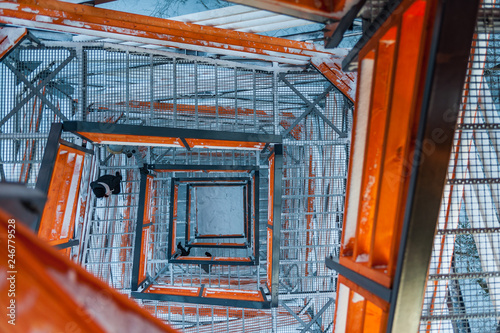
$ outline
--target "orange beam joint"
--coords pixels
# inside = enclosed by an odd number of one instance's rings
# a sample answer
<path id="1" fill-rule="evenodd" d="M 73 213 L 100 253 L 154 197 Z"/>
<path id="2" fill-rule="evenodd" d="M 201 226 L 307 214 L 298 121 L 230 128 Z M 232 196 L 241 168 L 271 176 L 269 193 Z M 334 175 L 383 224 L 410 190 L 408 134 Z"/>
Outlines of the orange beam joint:
<path id="1" fill-rule="evenodd" d="M 339 259 L 331 256 L 325 258 L 325 263 L 328 268 L 334 270 L 357 285 L 366 290 L 370 292 L 384 301 L 389 302 L 391 295 L 391 289 L 384 286 L 345 266 L 339 263 Z"/>
<path id="2" fill-rule="evenodd" d="M 357 79 L 357 73 L 347 73 L 342 70 L 342 59 L 333 57 L 331 58 L 320 57 L 316 57 L 311 59 L 312 65 L 320 72 L 341 92 L 352 102 L 354 103 L 355 99 Z"/>

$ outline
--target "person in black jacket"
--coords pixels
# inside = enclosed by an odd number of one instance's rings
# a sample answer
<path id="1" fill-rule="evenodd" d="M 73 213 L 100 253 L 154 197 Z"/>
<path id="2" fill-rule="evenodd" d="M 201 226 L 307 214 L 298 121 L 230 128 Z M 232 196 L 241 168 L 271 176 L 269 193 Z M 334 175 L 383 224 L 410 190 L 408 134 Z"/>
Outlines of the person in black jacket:
<path id="1" fill-rule="evenodd" d="M 115 176 L 111 175 L 106 175 L 100 176 L 97 180 L 90 183 L 92 189 L 97 198 L 109 197 L 112 194 L 120 194 L 120 182 L 122 179 L 122 177 L 118 171 Z"/>

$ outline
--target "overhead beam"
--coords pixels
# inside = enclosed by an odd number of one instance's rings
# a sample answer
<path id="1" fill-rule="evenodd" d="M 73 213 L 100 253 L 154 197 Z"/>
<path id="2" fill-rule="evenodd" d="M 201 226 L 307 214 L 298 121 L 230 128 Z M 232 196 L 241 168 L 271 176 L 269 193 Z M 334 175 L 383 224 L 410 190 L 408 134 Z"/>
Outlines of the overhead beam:
<path id="1" fill-rule="evenodd" d="M 231 2 L 242 4 L 253 7 L 279 13 L 304 19 L 322 23 L 340 20 L 355 4 L 355 1 L 335 0 L 254 0 L 250 1 L 246 0 L 228 0 Z"/>
<path id="2" fill-rule="evenodd" d="M 206 26 L 189 23 L 151 17 L 68 3 L 52 0 L 40 1 L 20 0 L 15 3 L 6 1 L 0 1 L 0 23 L 79 34 L 84 34 L 104 38 L 110 38 L 206 52 L 244 57 L 258 58 L 263 60 L 297 64 L 305 64 L 309 62 L 310 57 L 333 54 L 320 47 L 308 43 Z"/>

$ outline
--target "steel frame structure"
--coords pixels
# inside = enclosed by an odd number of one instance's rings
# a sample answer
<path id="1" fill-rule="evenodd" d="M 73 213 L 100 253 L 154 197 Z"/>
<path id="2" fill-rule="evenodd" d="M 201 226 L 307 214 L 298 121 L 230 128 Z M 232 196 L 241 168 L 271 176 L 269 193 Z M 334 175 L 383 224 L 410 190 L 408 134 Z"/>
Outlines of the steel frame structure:
<path id="1" fill-rule="evenodd" d="M 85 122 L 64 122 L 62 127 L 58 126 L 60 134 L 61 129 L 75 134 L 93 143 L 121 144 L 164 145 L 175 147 L 183 147 L 188 151 L 194 148 L 207 148 L 244 149 L 259 150 L 268 146 L 273 149 L 269 159 L 270 167 L 269 206 L 267 236 L 267 285 L 271 299 L 267 301 L 263 289 L 257 297 L 253 291 L 238 290 L 236 294 L 230 290 L 222 290 L 201 286 L 197 297 L 191 294 L 187 297 L 179 298 L 178 289 L 167 293 L 163 287 L 154 293 L 158 288 L 151 283 L 147 284 L 147 253 L 150 224 L 144 224 L 144 217 L 149 215 L 149 204 L 148 176 L 145 168 L 141 172 L 138 215 L 136 229 L 131 282 L 131 297 L 145 299 L 172 300 L 219 305 L 218 304 L 264 308 L 278 305 L 279 233 L 281 209 L 281 185 L 275 172 L 281 175 L 282 163 L 281 156 L 282 152 L 280 136 L 195 130 L 181 130 L 173 128 L 161 128 L 116 124 L 106 129 L 100 124 Z M 172 264 L 179 263 L 218 265 L 258 265 L 258 259 L 246 258 L 219 258 L 187 257 L 171 258 L 174 250 L 172 239 L 176 238 L 176 218 L 178 185 L 183 182 L 192 186 L 205 184 L 215 179 L 205 178 L 171 178 L 170 200 L 169 239 L 167 250 L 167 261 Z M 218 183 L 223 182 L 227 185 L 240 184 L 249 179 L 238 177 L 216 177 Z M 252 294 L 242 299 L 244 292 Z M 254 245 L 254 249 L 258 254 L 258 245 Z M 254 227 L 258 227 L 258 223 L 253 223 Z M 254 237 L 257 242 L 260 237 Z M 277 185 L 274 179 L 278 179 Z M 251 207 L 247 207 L 248 213 Z M 140 293 L 137 289 L 143 289 Z"/>
<path id="2" fill-rule="evenodd" d="M 32 148 L 50 138 L 46 118 L 87 120 L 91 118 L 105 127 L 120 123 L 211 130 L 239 130 L 256 134 L 284 134 L 282 209 L 267 209 L 268 216 L 281 217 L 281 260 L 279 264 L 264 256 L 266 265 L 278 265 L 282 277 L 272 286 L 281 307 L 265 312 L 211 306 L 209 311 L 173 302 L 143 301 L 143 306 L 159 317 L 189 331 L 222 331 L 257 327 L 258 319 L 269 318 L 266 328 L 276 331 L 290 319 L 304 332 L 317 328 L 323 331 L 332 331 L 334 301 L 348 303 L 348 312 L 337 316 L 337 330 L 385 330 L 399 331 L 408 329 L 407 318 L 411 319 L 411 330 L 419 325 L 422 331 L 475 330 L 477 318 L 485 318 L 483 329 L 497 325 L 497 266 L 494 260 L 498 218 L 497 176 L 497 101 L 489 89 L 497 84 L 484 72 L 496 70 L 494 65 L 486 67 L 488 40 L 494 35 L 499 15 L 489 2 L 484 2 L 471 55 L 469 74 L 462 99 L 462 108 L 449 177 L 442 204 L 443 224 L 439 224 L 421 318 L 417 316 L 417 300 L 421 294 L 427 262 L 415 256 L 429 253 L 432 228 L 437 209 L 457 111 L 456 94 L 460 90 L 463 65 L 476 2 L 467 2 L 459 9 L 443 5 L 443 1 L 394 1 L 371 20 L 371 26 L 353 51 L 342 61 L 345 54 L 332 58 L 321 49 L 294 42 L 292 52 L 285 51 L 283 41 L 263 38 L 270 43 L 278 42 L 280 49 L 262 45 L 254 52 L 247 46 L 256 41 L 255 36 L 187 25 L 189 32 L 209 32 L 203 37 L 210 41 L 208 48 L 201 48 L 198 41 L 177 46 L 170 42 L 180 37 L 174 30 L 183 24 L 169 22 L 170 44 L 158 42 L 158 29 L 142 37 L 134 36 L 136 42 L 149 42 L 226 54 L 237 51 L 235 42 L 229 53 L 220 50 L 217 38 L 243 38 L 245 51 L 235 55 L 304 66 L 309 60 L 337 88 L 333 89 L 322 78 L 320 86 L 309 80 L 311 72 L 278 67 L 272 68 L 180 55 L 172 52 L 107 42 L 85 43 L 78 46 L 70 42 L 47 42 L 41 46 L 47 54 L 59 48 L 67 52 L 58 60 L 59 68 L 48 62 L 39 68 L 22 56 L 31 46 L 20 46 L 22 38 L 2 39 L 1 50 L 7 50 L 2 68 L 23 85 L 25 93 L 13 103 L 3 101 L 0 139 L 12 145 L 14 153 L 1 163 L 0 174 L 4 180 L 15 177 L 28 183 L 42 179 L 36 169 L 42 149 Z M 107 154 L 103 143 L 95 145 L 95 156 L 83 165 L 82 178 L 89 179 L 99 171 L 122 169 L 127 171 L 124 200 L 115 200 L 115 208 L 86 204 L 87 184 L 83 183 L 77 206 L 81 213 L 75 233 L 81 235 L 78 260 L 90 270 L 93 265 L 100 267 L 93 273 L 128 291 L 130 284 L 125 278 L 114 282 L 112 265 L 119 265 L 125 273 L 132 246 L 130 235 L 137 231 L 129 221 L 135 219 L 137 205 L 132 204 L 138 181 L 137 165 Z M 103 76 L 123 74 L 123 94 L 115 100 L 90 101 L 93 97 L 87 90 L 93 74 L 85 63 L 104 47 L 120 51 L 124 55 L 115 62 L 126 65 L 107 69 Z M 1 6 L 1 22 L 46 28 L 50 26 L 60 31 L 91 31 L 86 28 L 67 27 L 61 18 L 70 5 L 51 2 L 38 18 L 29 10 L 40 10 L 40 6 L 26 1 L 19 5 L 28 11 L 16 13 L 6 1 Z M 181 136 L 168 147 L 149 146 L 137 158 L 152 163 L 181 160 L 190 163 L 226 154 L 233 160 L 246 158 L 227 151 L 205 154 Z M 349 143 L 350 120 L 346 112 L 350 104 L 346 99 L 357 102 L 353 151 L 343 249 L 338 248 L 341 225 Z M 70 93 L 75 113 L 54 94 L 47 93 L 73 63 L 77 63 L 78 96 Z M 390 255 L 378 245 L 387 236 L 379 233 L 387 224 L 381 220 L 371 225 L 374 216 L 390 209 L 392 203 L 401 211 L 394 228 Z M 114 20 L 112 28 L 123 28 L 125 24 L 143 24 L 144 18 L 132 16 L 120 23 L 104 11 L 79 8 L 84 12 L 78 23 L 94 24 L 94 34 L 102 38 L 115 36 L 103 32 L 89 16 L 95 14 Z M 465 309 L 475 309 L 463 280 L 478 279 L 492 305 L 487 312 L 469 313 Z M 168 98 L 155 96 L 153 85 L 156 80 L 154 67 L 166 65 L 175 78 L 170 85 L 174 94 Z M 413 154 L 412 172 L 409 177 L 385 158 L 393 152 L 396 137 L 411 138 L 404 145 L 403 163 Z M 150 93 L 148 97 L 135 98 L 132 88 L 137 67 L 149 70 Z M 198 80 L 200 73 L 215 66 L 215 103 L 202 103 L 203 98 L 209 99 Z M 463 240 L 472 241 L 480 263 L 478 271 L 463 273 Z M 384 182 L 380 181 L 392 169 L 405 196 L 385 201 Z M 346 260 L 351 254 L 349 221 L 354 221 L 353 215 L 368 213 L 368 219 L 360 221 L 353 250 L 357 260 Z M 404 120 L 411 124 L 406 131 L 393 127 L 399 124 L 391 109 L 405 110 L 414 101 L 414 111 Z M 179 87 L 188 85 L 177 80 L 178 71 L 193 67 L 194 89 L 181 91 Z M 316 262 L 314 258 L 327 257 L 327 264 L 340 272 L 338 296 L 329 282 L 337 276 Z M 353 200 L 357 193 L 353 173 L 360 165 L 364 171 L 359 187 L 363 186 L 370 194 Z M 346 69 L 361 64 L 358 98 L 354 98 L 356 78 L 341 71 L 341 61 Z M 179 297 L 199 297 L 205 288 L 193 290 L 187 285 Z M 221 75 L 229 71 L 234 71 L 233 81 L 217 88 Z M 441 131 L 430 152 L 424 149 L 435 130 Z M 440 56 L 456 54 L 453 66 L 439 62 Z M 235 101 L 231 106 L 218 104 L 220 95 Z M 264 145 L 262 154 L 244 155 L 265 161 L 267 152 Z M 270 84 L 264 88 L 257 88 L 259 74 Z M 384 172 L 369 168 L 369 161 L 383 166 Z M 342 32 L 354 11 L 338 24 Z M 356 261 L 365 259 L 363 255 L 369 255 L 369 269 Z M 380 263 L 388 263 L 388 279 L 380 269 Z M 31 125 L 21 124 L 31 108 Z M 22 167 L 11 172 L 6 166 L 20 162 Z M 451 111 L 448 119 L 439 119 L 449 105 Z M 270 168 L 271 176 L 279 179 L 281 171 Z M 446 96 L 435 97 L 445 85 L 448 89 Z M 24 155 L 16 140 L 26 140 Z M 373 131 L 368 139 L 362 137 L 371 128 L 385 131 Z M 377 147 L 383 147 L 384 158 L 375 154 Z M 367 209 L 374 197 L 380 206 Z M 453 26 L 458 26 L 462 32 L 457 40 Z M 421 31 L 424 22 L 430 23 L 425 35 Z M 193 322 L 186 318 L 186 313 L 197 316 Z M 428 221 L 426 229 L 414 221 Z M 241 93 L 240 84 L 246 81 L 244 90 L 251 94 Z M 124 230 L 116 226 L 115 221 L 125 223 Z M 449 17 L 463 17 L 459 24 Z M 268 237 L 276 246 L 275 233 Z M 132 34 L 148 32 L 137 28 Z M 365 160 L 356 155 L 362 149 Z M 220 325 L 213 318 L 225 318 Z M 107 217 L 94 213 L 103 210 Z M 72 136 L 69 141 L 82 143 Z M 91 251 L 101 252 L 96 258 Z M 241 120 L 252 126 L 240 125 Z"/>
<path id="3" fill-rule="evenodd" d="M 226 166 L 168 165 L 151 165 L 147 167 L 153 171 L 169 172 L 176 171 L 202 171 L 212 173 L 247 171 L 250 177 L 207 177 L 171 178 L 170 193 L 170 203 L 169 232 L 167 250 L 167 261 L 170 265 L 178 263 L 208 265 L 259 265 L 259 210 L 256 206 L 259 201 L 259 194 L 258 167 L 238 166 L 232 166 L 228 171 Z M 189 186 L 213 186 L 214 181 L 219 185 L 224 186 L 245 185 L 248 189 L 248 197 L 255 191 L 253 205 L 247 205 L 247 218 L 254 216 L 252 223 L 247 222 L 247 238 L 253 249 L 253 258 L 195 257 L 183 257 L 173 258 L 177 227 L 178 195 L 178 187 L 182 182 L 187 185 L 186 196 L 186 228 L 189 228 Z M 269 301 L 257 280 L 257 291 L 238 288 L 237 290 L 229 289 L 211 288 L 202 284 L 198 287 L 161 286 L 146 278 L 147 274 L 143 272 L 147 264 L 144 239 L 147 235 L 140 226 L 144 223 L 138 220 L 138 226 L 136 230 L 135 249 L 132 284 L 132 297 L 141 299 L 160 300 L 219 305 L 228 305 L 255 308 L 265 308 L 276 307 L 278 303 L 279 233 L 276 229 L 279 224 L 271 215 L 268 219 L 267 260 L 267 286 L 270 294 Z M 280 201 L 273 199 L 281 197 L 281 186 L 274 185 L 274 176 L 271 177 L 269 191 L 269 201 L 273 211 L 281 211 Z M 274 144 L 272 154 L 270 158 L 272 171 L 281 169 L 280 152 L 280 144 Z M 139 215 L 144 209 L 144 201 L 151 196 L 146 194 L 147 175 L 143 173 L 141 180 Z M 188 232 L 186 232 L 186 247 L 188 243 Z M 251 186 L 256 187 L 254 191 L 249 190 Z M 141 273 L 140 279 L 135 277 Z M 140 287 L 142 292 L 136 292 Z M 254 232 L 250 231 L 250 224 Z M 202 247 L 214 247 L 208 245 Z M 226 246 L 222 248 L 232 248 Z"/>
<path id="4" fill-rule="evenodd" d="M 307 113 L 292 127 L 297 118 L 311 106 L 297 92 L 301 94 L 342 133 L 349 133 L 351 103 L 343 96 L 352 94 L 355 79 L 341 73 L 334 66 L 334 72 L 346 79 L 342 94 L 336 87 L 317 99 L 317 91 L 325 89 L 331 84 L 314 70 L 294 67 L 265 67 L 186 55 L 166 51 L 113 43 L 109 41 L 92 43 L 44 42 L 46 55 L 53 50 L 75 49 L 77 55 L 54 78 L 71 78 L 77 99 L 74 113 L 54 96 L 49 97 L 65 117 L 72 120 L 101 122 L 103 128 L 112 127 L 114 123 L 247 132 L 258 134 L 279 134 L 290 128 L 283 149 L 282 209 L 272 213 L 281 218 L 281 244 L 274 242 L 282 258 L 279 263 L 273 262 L 280 269 L 280 280 L 273 287 L 279 307 L 273 310 L 257 310 L 212 306 L 206 312 L 197 306 L 163 301 L 141 301 L 144 307 L 163 320 L 173 323 L 176 327 L 210 331 L 259 328 L 298 327 L 305 331 L 318 328 L 328 330 L 332 328 L 335 273 L 325 270 L 322 257 L 338 249 L 344 187 L 349 140 L 342 138 L 316 111 Z M 121 171 L 124 176 L 123 193 L 105 203 L 91 199 L 78 220 L 85 223 L 74 232 L 81 233 L 78 261 L 89 270 L 123 292 L 129 293 L 131 280 L 121 277 L 122 272 L 131 272 L 134 227 L 138 206 L 136 195 L 139 191 L 139 174 L 134 156 L 131 160 L 109 153 L 103 144 L 86 144 L 96 152 L 84 169 L 84 178 L 92 179 L 100 173 Z M 220 150 L 206 155 L 198 148 L 187 150 L 182 141 L 175 147 L 151 147 L 141 151 L 143 160 L 149 163 L 176 162 L 196 164 L 210 164 L 210 159 L 217 155 L 223 156 L 231 164 L 238 165 L 238 159 L 253 165 L 257 159 L 266 162 L 268 152 L 239 154 Z M 26 113 L 27 104 L 3 125 L 2 140 L 35 140 L 43 146 L 49 133 L 43 119 L 39 132 L 17 132 L 11 126 L 17 116 Z M 195 75 L 192 82 L 167 79 L 171 97 L 149 84 L 138 93 L 134 86 L 139 78 L 143 82 L 150 82 L 158 86 L 160 71 L 185 76 Z M 205 103 L 207 89 L 202 74 L 209 78 L 211 86 L 215 82 L 214 102 Z M 99 100 L 93 89 L 99 84 L 108 87 L 108 94 Z M 88 184 L 82 183 L 79 205 L 89 194 Z M 268 184 L 269 171 L 262 168 L 260 177 L 263 184 Z M 30 45 L 17 47 L 23 57 L 30 52 Z M 243 283 L 244 279 L 235 278 L 235 271 L 226 274 L 233 282 Z M 7 163 L 5 178 L 11 179 L 14 174 Z M 98 77 L 115 77 L 116 86 Z M 262 199 L 260 207 L 264 217 L 269 212 Z M 64 139 L 75 142 L 79 140 L 63 132 Z M 106 58 L 107 65 L 102 70 L 96 65 Z M 266 253 L 261 250 L 262 265 L 267 265 Z M 3 161 L 28 161 L 21 156 Z M 279 77 L 279 73 L 286 73 L 287 86 Z M 282 170 L 276 168 L 273 173 L 278 180 Z M 199 314 L 195 322 L 188 318 L 189 314 Z M 32 180 L 38 178 L 36 172 L 29 175 Z M 49 114 L 43 105 L 43 117 Z M 259 239 L 267 239 L 263 232 Z M 115 94 L 121 88 L 124 94 Z M 304 186 L 308 189 L 304 192 L 299 189 Z M 215 71 L 208 74 L 207 68 Z"/>

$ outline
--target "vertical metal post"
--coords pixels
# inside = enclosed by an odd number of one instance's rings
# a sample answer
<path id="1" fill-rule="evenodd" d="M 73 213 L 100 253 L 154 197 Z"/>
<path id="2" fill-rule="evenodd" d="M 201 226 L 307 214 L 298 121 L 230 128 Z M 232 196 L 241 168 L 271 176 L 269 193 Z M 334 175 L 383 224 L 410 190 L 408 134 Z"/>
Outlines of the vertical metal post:
<path id="1" fill-rule="evenodd" d="M 126 123 L 129 123 L 130 103 L 130 54 L 128 50 L 126 52 Z"/>
<path id="2" fill-rule="evenodd" d="M 173 77 L 173 119 L 174 127 L 178 126 L 177 125 L 177 98 L 178 94 L 177 91 L 177 61 L 175 57 L 173 60 L 173 69 L 172 73 Z"/>
<path id="3" fill-rule="evenodd" d="M 279 127 L 278 106 L 279 108 L 278 99 L 278 76 L 277 69 L 278 71 L 277 63 L 273 63 L 273 70 L 274 68 L 273 75 L 272 85 L 273 99 L 273 119 L 274 129 L 273 134 L 277 135 L 278 133 L 279 135 Z"/>
<path id="4" fill-rule="evenodd" d="M 273 223 L 272 228 L 273 232 L 272 247 L 272 267 L 271 284 L 272 288 L 271 295 L 271 307 L 278 307 L 279 281 L 279 267 L 280 249 L 281 217 L 282 195 L 282 186 L 283 154 L 283 149 L 282 144 L 276 144 L 274 147 L 275 158 L 274 156 L 274 186 L 273 215 Z"/>
<path id="5" fill-rule="evenodd" d="M 194 67 L 195 91 L 195 114 L 196 128 L 200 128 L 199 118 L 198 103 L 198 63 L 196 60 L 194 63 Z"/>
<path id="6" fill-rule="evenodd" d="M 238 100 L 237 93 L 238 95 L 237 79 L 238 81 L 237 76 L 238 74 L 237 67 L 234 67 L 234 98 L 235 116 L 235 126 L 237 129 L 238 123 Z"/>
<path id="7" fill-rule="evenodd" d="M 273 333 L 277 333 L 278 332 L 277 313 L 277 307 L 273 307 L 272 309 L 271 307 L 272 321 L 272 331 Z"/>
<path id="8" fill-rule="evenodd" d="M 257 131 L 258 127 L 257 125 L 256 110 L 256 98 L 257 100 L 256 91 L 257 90 L 256 83 L 256 70 L 254 69 L 252 70 L 253 88 L 253 113 L 254 127 L 254 131 Z"/>
<path id="9" fill-rule="evenodd" d="M 150 55 L 150 108 L 149 125 L 153 124 L 152 123 L 154 108 L 154 57 L 152 53 Z"/>
<path id="10" fill-rule="evenodd" d="M 137 214 L 137 221 L 136 225 L 134 245 L 133 260 L 132 276 L 131 287 L 131 291 L 137 291 L 139 282 L 139 270 L 141 258 L 142 231 L 143 227 L 143 222 L 145 206 L 145 200 L 147 188 L 147 174 L 141 172 L 140 184 L 139 201 L 138 209 Z"/>
<path id="11" fill-rule="evenodd" d="M 185 245 L 187 245 L 190 241 L 190 235 L 189 237 L 190 231 L 190 205 L 191 201 L 190 194 L 190 189 L 191 187 L 188 183 L 186 186 L 186 206 L 185 215 L 186 213 L 185 220 Z"/>
<path id="12" fill-rule="evenodd" d="M 215 100 L 216 118 L 216 126 L 218 130 L 220 129 L 219 126 L 219 118 L 218 99 L 218 69 L 217 62 L 214 66 L 215 74 L 215 88 L 214 86 L 215 92 Z"/>
<path id="13" fill-rule="evenodd" d="M 76 49 L 76 55 L 78 67 L 78 97 L 77 112 L 81 120 L 84 121 L 86 120 L 87 92 L 87 57 L 82 45 L 77 44 Z"/>
<path id="14" fill-rule="evenodd" d="M 260 201 L 260 175 L 259 170 L 255 170 L 255 177 L 254 188 L 255 186 L 254 195 L 254 211 L 255 215 L 254 220 L 255 237 L 254 241 L 255 253 L 255 260 L 259 270 L 260 257 L 259 252 L 260 246 L 259 241 L 260 243 L 260 209 L 259 205 Z M 267 223 L 263 224 L 267 226 Z M 258 283 L 260 285 L 260 279 Z"/>

